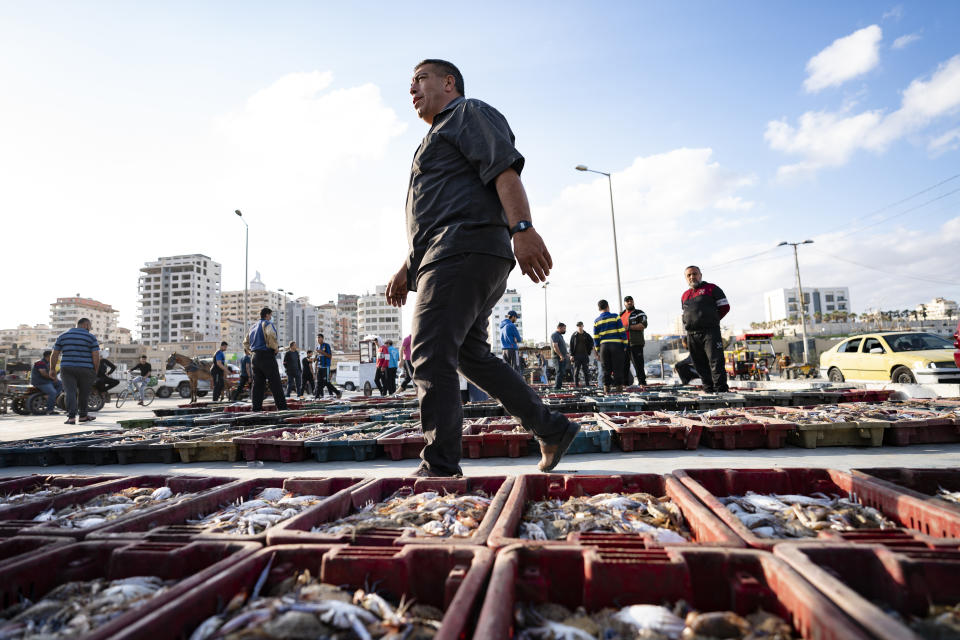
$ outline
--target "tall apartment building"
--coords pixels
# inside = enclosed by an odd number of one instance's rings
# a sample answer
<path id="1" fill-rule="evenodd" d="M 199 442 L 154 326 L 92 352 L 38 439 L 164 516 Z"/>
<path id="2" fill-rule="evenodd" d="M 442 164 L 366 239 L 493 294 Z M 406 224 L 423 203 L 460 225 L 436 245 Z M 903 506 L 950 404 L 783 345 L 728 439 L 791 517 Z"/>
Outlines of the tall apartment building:
<path id="1" fill-rule="evenodd" d="M 138 320 L 142 343 L 149 345 L 187 341 L 219 341 L 221 332 L 221 265 L 207 256 L 200 254 L 161 257 L 156 261 L 148 262 L 140 270 Z"/>
<path id="2" fill-rule="evenodd" d="M 0 345 L 11 347 L 15 344 L 22 349 L 37 349 L 44 350 L 52 347 L 59 334 L 46 324 L 39 324 L 32 326 L 25 324 L 21 324 L 15 329 L 0 330 Z"/>
<path id="3" fill-rule="evenodd" d="M 502 320 L 506 318 L 509 311 L 513 310 L 517 312 L 518 316 L 516 320 L 516 325 L 519 330 L 522 337 L 526 340 L 527 336 L 523 332 L 523 318 L 521 297 L 515 289 L 507 289 L 498 301 L 494 306 L 488 324 L 488 338 L 491 345 L 491 349 L 494 354 L 498 355 L 502 355 L 502 349 L 499 338 L 500 332 L 499 328 Z"/>
<path id="4" fill-rule="evenodd" d="M 57 335 L 75 327 L 78 320 L 85 317 L 90 319 L 92 324 L 91 331 L 100 341 L 111 341 L 116 339 L 118 310 L 113 309 L 110 305 L 88 298 L 83 298 L 78 294 L 73 297 L 57 298 L 56 302 L 50 305 L 50 328 Z"/>
<path id="5" fill-rule="evenodd" d="M 224 320 L 236 320 L 241 322 L 245 328 L 249 329 L 259 318 L 260 310 L 264 307 L 270 308 L 273 312 L 272 319 L 276 326 L 282 342 L 286 334 L 286 307 L 288 299 L 280 292 L 268 290 L 261 280 L 259 270 L 248 284 L 247 299 L 247 315 L 244 319 L 244 290 L 224 291 L 221 295 L 221 325 Z M 222 326 L 221 331 L 226 328 Z"/>
<path id="6" fill-rule="evenodd" d="M 338 349 L 338 336 L 340 328 L 337 321 L 338 315 L 337 305 L 332 300 L 327 303 L 316 306 L 317 316 L 317 332 L 324 334 L 324 340 L 331 345 L 331 349 Z M 314 339 L 310 346 L 315 346 L 317 336 L 313 335 Z"/>
<path id="7" fill-rule="evenodd" d="M 292 341 L 296 342 L 301 352 L 312 348 L 316 340 L 318 321 L 317 306 L 310 304 L 308 297 L 300 297 L 296 299 L 288 301 L 285 306 L 285 329 L 283 333 L 285 345 Z"/>
<path id="8" fill-rule="evenodd" d="M 333 348 L 342 352 L 353 352 L 357 350 L 359 338 L 358 331 L 358 316 L 357 312 L 359 296 L 354 294 L 338 294 L 337 301 L 337 329 L 334 340 Z"/>
<path id="9" fill-rule="evenodd" d="M 829 313 L 842 312 L 848 312 L 852 310 L 848 287 L 804 287 L 804 295 L 803 308 L 810 323 L 815 322 L 815 314 L 821 313 L 821 317 Z M 796 288 L 784 288 L 766 292 L 764 296 L 764 305 L 767 322 L 788 319 L 793 316 L 798 317 L 801 312 L 798 292 Z"/>
<path id="10" fill-rule="evenodd" d="M 357 332 L 360 337 L 372 334 L 380 337 L 384 341 L 392 339 L 397 347 L 403 339 L 402 333 L 401 312 L 399 308 L 393 307 L 388 304 L 385 297 L 386 285 L 378 285 L 374 294 L 368 293 L 359 297 L 357 304 Z"/>

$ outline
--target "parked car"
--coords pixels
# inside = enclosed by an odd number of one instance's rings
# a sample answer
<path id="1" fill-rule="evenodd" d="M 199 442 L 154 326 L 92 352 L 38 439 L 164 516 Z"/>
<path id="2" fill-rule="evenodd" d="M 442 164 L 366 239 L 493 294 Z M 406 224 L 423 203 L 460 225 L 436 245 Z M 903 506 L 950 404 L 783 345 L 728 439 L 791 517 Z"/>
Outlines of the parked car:
<path id="1" fill-rule="evenodd" d="M 883 381 L 889 380 L 901 384 L 925 383 L 960 382 L 960 367 L 956 361 L 950 341 L 930 333 L 912 332 L 883 332 L 847 338 L 820 355 L 820 373 L 836 383 L 846 380 Z"/>

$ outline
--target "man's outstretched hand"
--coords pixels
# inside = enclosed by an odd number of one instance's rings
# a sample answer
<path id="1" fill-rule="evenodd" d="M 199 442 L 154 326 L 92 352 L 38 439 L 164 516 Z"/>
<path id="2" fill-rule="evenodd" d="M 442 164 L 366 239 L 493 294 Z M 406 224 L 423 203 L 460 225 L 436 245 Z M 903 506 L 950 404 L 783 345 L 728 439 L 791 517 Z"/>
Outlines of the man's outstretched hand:
<path id="1" fill-rule="evenodd" d="M 527 275 L 534 283 L 545 282 L 552 266 L 552 259 L 543 240 L 536 230 L 531 228 L 515 234 L 513 238 L 514 253 L 522 274 Z"/>
<path id="2" fill-rule="evenodd" d="M 385 295 L 389 305 L 396 307 L 402 307 L 406 302 L 408 293 L 407 282 L 407 268 L 405 263 L 397 273 L 393 276 L 388 284 Z"/>

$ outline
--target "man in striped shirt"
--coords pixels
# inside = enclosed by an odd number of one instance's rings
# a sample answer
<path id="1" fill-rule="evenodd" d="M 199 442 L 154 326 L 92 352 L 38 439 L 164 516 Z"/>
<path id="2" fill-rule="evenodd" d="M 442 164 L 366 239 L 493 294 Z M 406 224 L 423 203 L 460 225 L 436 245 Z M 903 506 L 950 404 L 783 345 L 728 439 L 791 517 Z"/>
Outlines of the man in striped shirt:
<path id="1" fill-rule="evenodd" d="M 75 327 L 60 335 L 55 342 L 49 370 L 55 371 L 59 360 L 60 366 L 60 374 L 63 384 L 68 415 L 66 425 L 92 421 L 96 418 L 88 415 L 88 400 L 100 363 L 99 345 L 96 337 L 90 332 L 91 322 L 86 318 L 81 318 Z M 79 420 L 76 419 L 79 410 Z"/>
<path id="2" fill-rule="evenodd" d="M 594 336 L 595 344 L 599 352 L 603 370 L 603 385 L 605 394 L 610 392 L 611 384 L 615 386 L 618 393 L 622 390 L 623 378 L 623 367 L 627 337 L 622 322 L 618 316 L 610 312 L 607 300 L 601 299 L 598 303 L 598 308 L 601 313 L 596 319 L 594 325 Z"/>

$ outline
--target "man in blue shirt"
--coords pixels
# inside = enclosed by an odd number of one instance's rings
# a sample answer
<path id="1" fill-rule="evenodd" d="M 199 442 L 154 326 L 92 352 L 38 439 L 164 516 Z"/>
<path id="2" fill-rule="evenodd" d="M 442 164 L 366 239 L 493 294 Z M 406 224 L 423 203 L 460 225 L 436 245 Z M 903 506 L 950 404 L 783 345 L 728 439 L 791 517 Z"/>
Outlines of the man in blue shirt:
<path id="1" fill-rule="evenodd" d="M 339 398 L 343 394 L 330 382 L 330 370 L 332 353 L 332 349 L 330 345 L 324 341 L 324 335 L 318 332 L 316 350 L 317 354 L 316 365 L 316 397 L 323 397 L 324 388 L 329 390 L 331 394 L 335 394 Z"/>
<path id="2" fill-rule="evenodd" d="M 598 308 L 601 312 L 594 322 L 594 335 L 595 345 L 598 349 L 603 370 L 602 384 L 606 393 L 610 392 L 611 384 L 616 387 L 617 392 L 622 391 L 623 379 L 623 364 L 627 342 L 627 336 L 619 316 L 610 312 L 607 300 L 601 299 L 598 303 Z"/>
<path id="3" fill-rule="evenodd" d="M 518 344 L 522 340 L 521 335 L 515 323 L 518 316 L 517 312 L 511 309 L 500 323 L 500 338 L 503 360 L 508 363 L 511 367 L 518 371 L 521 369 L 518 354 Z"/>
<path id="4" fill-rule="evenodd" d="M 88 415 L 88 400 L 99 366 L 100 357 L 98 339 L 90 332 L 91 322 L 86 318 L 81 318 L 75 327 L 60 335 L 55 342 L 50 364 L 50 370 L 55 371 L 59 360 L 60 366 L 60 375 L 63 382 L 68 416 L 65 424 L 74 424 L 92 421 L 96 418 Z M 76 419 L 79 410 L 79 420 Z"/>
<path id="5" fill-rule="evenodd" d="M 389 355 L 387 369 L 387 382 L 388 394 L 395 394 L 397 389 L 396 383 L 397 375 L 397 370 L 399 366 L 400 353 L 398 348 L 395 347 L 392 340 L 386 340 Z"/>
<path id="6" fill-rule="evenodd" d="M 244 340 L 244 347 L 245 353 L 252 354 L 252 364 L 254 380 L 251 392 L 252 407 L 254 411 L 261 411 L 266 387 L 268 381 L 277 410 L 286 410 L 287 406 L 276 357 L 278 349 L 278 333 L 275 325 L 272 321 L 272 309 L 265 307 L 261 309 L 260 320 L 252 326 L 248 335 Z"/>
<path id="7" fill-rule="evenodd" d="M 232 395 L 232 400 L 237 401 L 246 386 L 251 380 L 253 376 L 252 369 L 252 360 L 250 355 L 245 353 L 239 362 L 240 372 L 238 383 Z"/>
<path id="8" fill-rule="evenodd" d="M 219 350 L 215 353 L 213 365 L 211 372 L 214 384 L 213 393 L 213 401 L 218 403 L 223 395 L 226 376 L 229 372 L 226 366 L 225 357 L 225 350 L 228 345 L 226 341 L 221 341 Z"/>
<path id="9" fill-rule="evenodd" d="M 31 385 L 44 392 L 47 396 L 46 414 L 56 414 L 54 410 L 56 399 L 62 389 L 59 380 L 51 373 L 49 364 L 52 351 L 47 350 L 43 352 L 42 359 L 34 363 L 31 373 Z"/>

